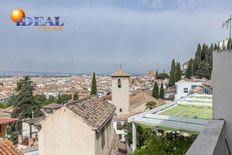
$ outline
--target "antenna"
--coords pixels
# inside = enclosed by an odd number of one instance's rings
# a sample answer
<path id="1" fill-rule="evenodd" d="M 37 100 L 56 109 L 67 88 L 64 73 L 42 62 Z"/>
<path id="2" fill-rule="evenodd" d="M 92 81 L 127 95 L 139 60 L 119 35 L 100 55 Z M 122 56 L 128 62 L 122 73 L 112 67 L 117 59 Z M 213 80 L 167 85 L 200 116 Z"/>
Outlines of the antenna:
<path id="1" fill-rule="evenodd" d="M 223 28 L 226 27 L 226 29 L 229 29 L 229 38 L 231 38 L 231 25 L 232 19 L 232 15 L 230 14 L 229 18 L 225 21 L 222 23 L 222 26 Z"/>

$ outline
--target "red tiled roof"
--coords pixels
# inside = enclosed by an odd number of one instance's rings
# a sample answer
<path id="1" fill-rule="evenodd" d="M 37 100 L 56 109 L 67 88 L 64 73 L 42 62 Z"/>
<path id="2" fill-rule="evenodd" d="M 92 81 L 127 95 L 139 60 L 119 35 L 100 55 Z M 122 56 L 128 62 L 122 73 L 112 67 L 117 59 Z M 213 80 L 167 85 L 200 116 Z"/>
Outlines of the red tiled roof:
<path id="1" fill-rule="evenodd" d="M 12 118 L 0 118 L 0 124 L 6 124 L 11 123 L 16 121 L 16 119 Z"/>
<path id="2" fill-rule="evenodd" d="M 1 141 L 0 142 L 0 155 L 23 155 L 23 153 L 18 150 L 9 140 L 3 140 Z"/>

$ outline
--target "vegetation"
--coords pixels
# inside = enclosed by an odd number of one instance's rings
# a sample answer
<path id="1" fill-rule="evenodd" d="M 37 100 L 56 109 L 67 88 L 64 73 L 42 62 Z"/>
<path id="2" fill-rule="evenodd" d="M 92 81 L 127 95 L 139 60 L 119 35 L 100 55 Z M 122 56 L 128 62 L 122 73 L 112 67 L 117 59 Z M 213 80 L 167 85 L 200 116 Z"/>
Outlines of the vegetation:
<path id="1" fill-rule="evenodd" d="M 202 45 L 198 44 L 197 51 L 196 49 L 195 57 L 190 59 L 188 62 L 188 67 L 185 73 L 185 75 L 188 79 L 189 78 L 192 76 L 196 76 L 197 78 L 201 78 L 206 77 L 204 78 L 210 79 L 211 77 L 211 73 L 213 64 L 213 60 L 212 55 L 213 50 L 218 49 L 217 45 L 215 45 L 211 44 L 210 47 L 208 45 L 204 44 Z M 227 45 L 230 46 L 230 43 Z"/>
<path id="2" fill-rule="evenodd" d="M 159 98 L 164 99 L 164 91 L 163 84 L 162 82 L 159 93 Z"/>
<path id="3" fill-rule="evenodd" d="M 157 103 L 153 101 L 150 101 L 146 103 L 146 109 L 152 110 L 151 109 L 155 108 Z"/>
<path id="4" fill-rule="evenodd" d="M 67 94 L 63 94 L 61 95 L 59 94 L 57 99 L 56 102 L 56 103 L 61 104 L 63 104 L 72 99 L 72 96 Z"/>
<path id="5" fill-rule="evenodd" d="M 181 135 L 174 132 L 167 133 L 162 136 L 158 136 L 152 129 L 143 127 L 137 124 L 136 126 L 137 128 L 136 141 L 137 139 L 137 150 L 133 153 L 129 154 L 132 155 L 167 155 L 165 154 L 172 155 L 184 155 L 188 149 L 191 145 L 195 138 L 195 136 L 186 137 Z M 126 139 L 131 145 L 132 141 L 132 127 L 131 123 L 124 123 L 123 128 L 128 131 L 127 132 Z"/>
<path id="6" fill-rule="evenodd" d="M 50 95 L 47 99 L 45 95 L 37 95 L 33 98 L 35 98 L 35 102 L 41 107 L 45 105 L 53 103 L 64 104 L 68 102 L 68 101 L 72 99 L 72 96 L 67 94 L 59 94 L 58 97 L 51 96 Z"/>
<path id="7" fill-rule="evenodd" d="M 25 78 L 20 80 L 17 84 L 16 92 L 15 95 L 11 96 L 8 100 L 4 107 L 13 106 L 13 111 L 11 117 L 14 118 L 18 118 L 17 122 L 9 126 L 8 133 L 10 133 L 10 140 L 15 144 L 17 143 L 18 139 L 18 135 L 22 133 L 22 120 L 26 118 L 29 118 L 43 116 L 43 114 L 40 110 L 43 105 L 46 105 L 52 103 L 56 103 L 63 104 L 65 103 L 72 98 L 71 95 L 64 94 L 60 95 L 56 98 L 56 97 L 51 96 L 47 99 L 45 95 L 39 95 L 33 96 L 33 92 L 36 85 L 33 81 L 31 81 L 30 77 L 26 76 Z"/>
<path id="8" fill-rule="evenodd" d="M 79 97 L 78 92 L 76 92 L 73 97 L 74 100 L 79 100 Z"/>
<path id="9" fill-rule="evenodd" d="M 159 98 L 159 88 L 157 82 L 155 82 L 153 87 L 152 96 L 157 99 Z"/>
<path id="10" fill-rule="evenodd" d="M 97 89 L 96 80 L 95 73 L 93 73 L 92 81 L 91 86 L 91 95 L 97 95 Z"/>
<path id="11" fill-rule="evenodd" d="M 175 84 L 176 80 L 176 73 L 175 60 L 173 59 L 172 61 L 170 75 L 169 82 L 169 86 L 173 86 Z"/>
<path id="12" fill-rule="evenodd" d="M 169 84 L 170 87 L 175 85 L 175 82 L 179 81 L 180 80 L 181 80 L 182 73 L 181 68 L 181 66 L 179 62 L 176 63 L 174 59 L 172 61 L 170 73 Z"/>
<path id="13" fill-rule="evenodd" d="M 232 41 L 230 37 L 227 44 L 227 49 L 232 49 Z"/>
<path id="14" fill-rule="evenodd" d="M 175 81 L 177 82 L 177 81 L 181 80 L 182 75 L 181 66 L 179 62 L 177 62 L 176 65 L 176 77 Z"/>
<path id="15" fill-rule="evenodd" d="M 164 73 L 158 73 L 158 71 L 156 71 L 156 77 L 155 75 L 156 79 L 163 79 L 163 80 L 170 77 L 169 76 L 168 74 L 163 72 Z"/>
<path id="16" fill-rule="evenodd" d="M 17 83 L 16 94 L 14 98 L 13 105 L 14 110 L 12 113 L 12 117 L 14 118 L 18 118 L 18 121 L 14 124 L 11 125 L 9 129 L 11 134 L 11 140 L 15 143 L 17 143 L 17 135 L 22 133 L 22 129 L 21 125 L 22 123 L 22 119 L 27 118 L 31 118 L 33 114 L 35 117 L 44 115 L 43 114 L 40 110 L 40 105 L 35 102 L 35 99 L 33 95 L 33 91 L 35 86 L 35 83 L 31 81 L 31 80 L 28 76 L 23 79 L 22 79 Z"/>

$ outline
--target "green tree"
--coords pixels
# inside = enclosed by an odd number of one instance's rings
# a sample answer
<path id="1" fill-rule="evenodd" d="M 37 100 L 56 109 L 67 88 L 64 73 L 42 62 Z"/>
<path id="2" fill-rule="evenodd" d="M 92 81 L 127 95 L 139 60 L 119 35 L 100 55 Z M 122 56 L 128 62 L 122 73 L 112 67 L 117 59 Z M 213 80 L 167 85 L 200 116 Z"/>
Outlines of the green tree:
<path id="1" fill-rule="evenodd" d="M 78 92 L 76 92 L 73 97 L 75 101 L 76 100 L 79 100 L 79 97 Z"/>
<path id="2" fill-rule="evenodd" d="M 57 103 L 57 98 L 53 96 L 49 96 L 48 99 L 45 100 L 43 104 L 44 105 L 50 104 L 53 103 Z"/>
<path id="3" fill-rule="evenodd" d="M 156 79 L 163 79 L 163 80 L 170 77 L 169 76 L 168 74 L 163 72 L 164 73 L 159 73 L 156 77 Z"/>
<path id="4" fill-rule="evenodd" d="M 230 37 L 228 40 L 227 47 L 227 49 L 232 49 L 232 41 Z"/>
<path id="5" fill-rule="evenodd" d="M 97 87 L 96 80 L 95 73 L 93 73 L 91 85 L 91 95 L 97 95 Z"/>
<path id="6" fill-rule="evenodd" d="M 159 97 L 159 98 L 164 99 L 164 92 L 163 83 L 162 83 L 160 88 Z"/>
<path id="7" fill-rule="evenodd" d="M 169 86 L 174 86 L 176 81 L 176 66 L 174 58 L 172 61 L 170 73 L 169 84 Z"/>
<path id="8" fill-rule="evenodd" d="M 34 99 L 36 103 L 42 107 L 42 106 L 46 105 L 46 102 L 47 100 L 45 95 L 38 95 L 34 96 Z"/>
<path id="9" fill-rule="evenodd" d="M 180 63 L 177 63 L 176 66 L 176 82 L 180 80 L 181 80 L 182 73 Z"/>
<path id="10" fill-rule="evenodd" d="M 147 102 L 145 106 L 146 106 L 146 109 L 150 109 L 148 110 L 155 108 L 157 103 L 153 101 L 148 101 L 150 102 Z"/>
<path id="11" fill-rule="evenodd" d="M 201 78 L 206 77 L 204 78 L 210 79 L 210 75 L 209 66 L 207 62 L 203 61 L 202 61 L 200 65 L 200 69 L 197 70 L 196 75 L 197 78 Z"/>
<path id="12" fill-rule="evenodd" d="M 159 88 L 157 82 L 155 82 L 153 87 L 152 96 L 157 99 L 159 98 Z"/>
<path id="13" fill-rule="evenodd" d="M 14 112 L 13 110 L 12 116 L 15 118 L 19 118 L 17 119 L 21 120 L 25 118 L 31 118 L 32 116 L 32 112 L 33 112 L 35 117 L 41 115 L 40 106 L 40 105 L 36 103 L 34 99 L 33 92 L 35 85 L 36 84 L 32 81 L 31 81 L 30 77 L 27 76 L 23 79 L 19 80 L 19 81 L 17 84 L 16 92 L 17 92 L 15 96 L 15 101 L 13 104 Z"/>
<path id="14" fill-rule="evenodd" d="M 156 70 L 155 77 L 157 80 L 158 78 L 158 74 L 159 76 L 158 70 Z"/>
<path id="15" fill-rule="evenodd" d="M 193 59 L 191 58 L 188 63 L 188 68 L 187 66 L 186 73 L 185 74 L 187 78 L 191 78 L 189 77 L 193 76 L 193 66 L 194 68 L 193 63 Z"/>
<path id="16" fill-rule="evenodd" d="M 72 99 L 72 96 L 67 94 L 64 94 L 60 95 L 59 93 L 57 101 L 58 104 L 64 104 L 68 102 L 68 101 Z"/>
<path id="17" fill-rule="evenodd" d="M 31 81 L 30 77 L 27 76 L 23 79 L 19 80 L 18 84 L 17 82 L 16 94 L 14 98 L 13 104 L 13 107 L 14 109 L 11 116 L 18 119 L 17 122 L 11 125 L 8 130 L 10 134 L 11 140 L 15 143 L 17 143 L 17 135 L 22 133 L 22 119 L 27 118 L 31 118 L 33 114 L 34 117 L 42 116 L 43 114 L 40 110 L 40 105 L 36 103 L 33 96 L 33 92 L 35 85 L 36 84 L 32 81 Z"/>

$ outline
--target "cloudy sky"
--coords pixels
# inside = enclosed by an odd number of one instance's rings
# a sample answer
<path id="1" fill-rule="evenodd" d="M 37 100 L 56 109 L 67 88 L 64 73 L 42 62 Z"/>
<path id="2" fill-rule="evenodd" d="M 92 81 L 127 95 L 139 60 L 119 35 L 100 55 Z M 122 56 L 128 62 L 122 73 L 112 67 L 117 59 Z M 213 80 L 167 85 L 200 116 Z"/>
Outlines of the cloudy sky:
<path id="1" fill-rule="evenodd" d="M 110 73 L 116 70 L 122 64 L 129 73 L 141 73 L 146 72 L 151 69 L 156 69 L 169 71 L 171 59 L 174 58 L 182 63 L 194 55 L 198 43 L 208 43 L 217 42 L 225 38 L 228 34 L 227 30 L 221 28 L 221 24 L 228 16 L 231 12 L 232 0 L 64 0 L 1 0 L 0 5 L 0 71 L 25 71 L 48 72 L 62 72 L 85 73 L 95 72 L 100 73 Z M 18 27 L 11 21 L 10 16 L 11 11 L 19 7 L 24 10 L 27 16 L 31 17 L 38 16 L 60 16 L 64 22 L 64 30 L 60 32 L 42 32 L 36 27 Z"/>

